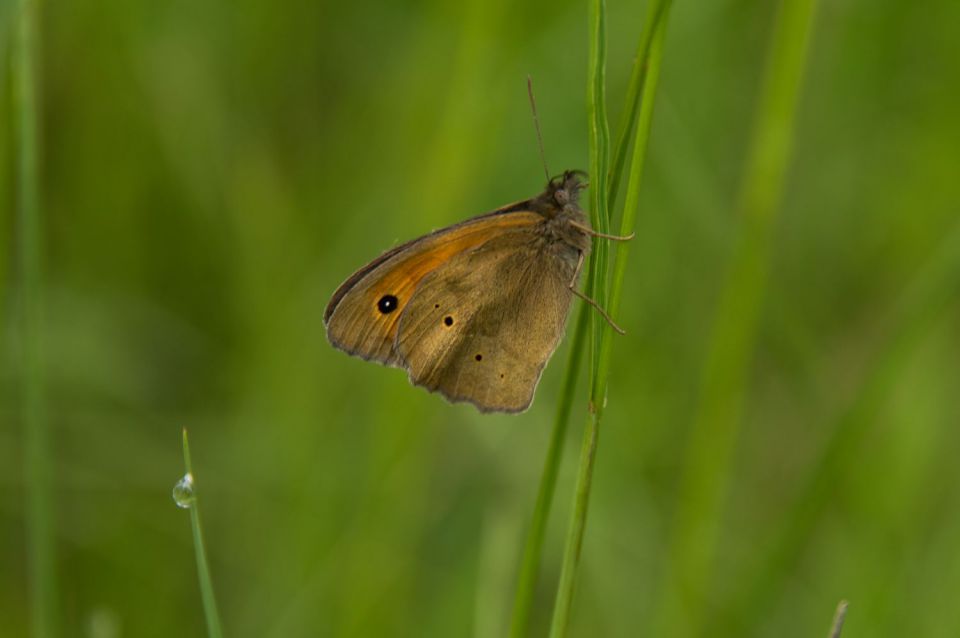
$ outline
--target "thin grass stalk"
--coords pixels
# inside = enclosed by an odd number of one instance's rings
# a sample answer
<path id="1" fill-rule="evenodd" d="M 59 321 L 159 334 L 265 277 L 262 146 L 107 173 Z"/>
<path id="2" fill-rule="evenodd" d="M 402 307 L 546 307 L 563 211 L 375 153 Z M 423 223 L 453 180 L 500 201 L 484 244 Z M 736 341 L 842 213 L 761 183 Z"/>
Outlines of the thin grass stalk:
<path id="1" fill-rule="evenodd" d="M 574 505 L 568 529 L 561 573 L 550 631 L 550 638 L 561 638 L 566 636 L 570 621 L 576 576 L 578 569 L 586 523 L 593 469 L 599 437 L 599 422 L 596 418 L 595 413 L 591 413 L 583 438 L 574 499 Z"/>
<path id="2" fill-rule="evenodd" d="M 605 0 L 589 0 L 589 57 L 587 103 L 589 135 L 591 188 L 591 221 L 595 229 L 603 233 L 609 233 L 609 212 L 607 206 L 607 191 L 609 155 L 609 133 L 605 100 L 606 30 Z M 576 574 L 580 557 L 588 507 L 593 464 L 599 433 L 596 415 L 595 368 L 603 333 L 607 326 L 593 313 L 591 348 L 592 367 L 589 418 L 584 434 L 573 509 L 568 529 L 550 632 L 551 638 L 559 638 L 566 635 L 570 617 Z M 593 298 L 602 308 L 607 302 L 607 246 L 603 241 L 595 243 L 591 254 L 590 273 Z"/>
<path id="3" fill-rule="evenodd" d="M 652 633 L 683 636 L 700 634 L 705 595 L 708 584 L 725 493 L 741 419 L 741 410 L 759 319 L 761 301 L 767 278 L 772 236 L 791 148 L 796 109 L 817 0 L 784 0 L 776 16 L 737 208 L 741 229 L 719 302 L 705 365 L 698 411 L 690 433 L 677 500 L 678 507 L 658 618 L 659 624 Z"/>
<path id="4" fill-rule="evenodd" d="M 627 189 L 619 234 L 626 237 L 634 231 L 639 207 L 639 200 L 658 82 L 664 36 L 672 0 L 652 0 L 649 12 L 651 19 L 645 31 L 646 37 L 642 39 L 649 43 L 639 64 L 645 71 L 640 89 L 639 109 L 635 114 L 637 119 Z M 628 253 L 631 241 L 617 241 L 608 311 L 614 318 L 618 313 L 621 300 Z M 602 343 L 596 377 L 599 388 L 598 395 L 605 400 L 612 346 L 612 334 L 608 331 Z M 597 412 L 602 413 L 603 405 Z"/>
<path id="5" fill-rule="evenodd" d="M 637 121 L 642 96 L 644 92 L 650 66 L 650 57 L 657 26 L 669 10 L 673 0 L 660 1 L 652 0 L 648 6 L 645 27 L 642 31 L 627 90 L 626 103 L 622 116 L 614 152 L 609 181 L 609 205 L 611 210 L 615 207 L 630 141 L 634 131 L 634 125 Z"/>
<path id="6" fill-rule="evenodd" d="M 526 635 L 547 520 L 555 488 L 560 460 L 581 360 L 582 347 L 585 340 L 586 327 L 591 309 L 582 303 L 578 316 L 568 365 L 540 487 L 534 517 L 526 543 L 511 627 L 511 637 L 516 638 Z M 644 90 L 648 76 L 647 70 L 651 65 L 651 45 L 654 41 L 653 34 L 660 30 L 661 16 L 665 16 L 670 3 L 654 1 L 649 8 L 647 25 L 642 33 L 631 77 L 631 87 L 628 92 L 626 112 L 633 114 L 621 124 L 618 147 L 618 157 L 610 174 L 608 201 L 612 202 L 617 197 L 613 176 L 618 176 L 624 164 L 628 138 L 633 127 L 641 97 L 652 102 L 653 91 Z M 592 466 L 592 454 L 590 462 L 581 464 L 581 469 L 587 469 L 589 475 L 584 477 L 584 485 L 589 485 Z M 594 436 L 585 443 L 584 449 L 594 451 L 596 440 Z M 647 133 L 645 133 L 639 145 L 645 152 Z M 587 284 L 587 294 L 593 296 L 591 277 Z M 649 131 L 649 115 L 653 110 L 649 109 L 645 125 Z M 660 58 L 658 53 L 653 66 L 658 67 Z M 586 498 L 577 498 L 586 506 Z M 642 168 L 642 161 L 636 165 Z M 653 87 L 657 83 L 654 76 Z"/>
<path id="7" fill-rule="evenodd" d="M 39 191 L 38 163 L 39 127 L 38 120 L 37 56 L 39 35 L 37 26 L 38 6 L 36 0 L 18 0 L 13 49 L 14 91 L 14 109 L 16 120 L 16 157 L 18 181 L 18 272 L 20 299 L 21 371 L 21 415 L 24 432 L 25 475 L 27 508 L 26 525 L 31 624 L 34 637 L 49 638 L 59 635 L 59 615 L 58 611 L 53 467 L 48 418 L 46 412 L 42 333 L 43 327 L 42 221 Z"/>
<path id="8" fill-rule="evenodd" d="M 202 531 L 199 508 L 199 498 L 193 471 L 186 428 L 182 434 L 183 455 L 186 472 L 185 478 L 190 489 L 190 501 L 184 506 L 189 507 L 198 574 L 199 586 L 209 638 L 222 638 L 221 623 L 217 607 Z"/>
<path id="9" fill-rule="evenodd" d="M 601 421 L 605 409 L 612 334 L 608 324 L 599 325 L 601 334 L 592 372 L 591 397 L 591 408 L 583 439 L 575 493 L 574 507 L 568 533 L 566 549 L 551 633 L 552 637 L 565 636 L 569 623 L 576 573 L 579 562 L 585 528 Z M 637 62 L 648 69 L 643 83 L 634 150 L 630 172 L 627 202 L 621 229 L 624 235 L 630 233 L 635 222 L 640 186 L 651 122 L 668 7 L 661 11 L 656 1 L 650 13 L 655 19 L 647 25 L 651 46 L 646 49 L 646 55 Z M 622 244 L 618 249 L 617 269 L 612 286 L 610 304 L 618 304 L 625 270 L 625 254 Z M 616 313 L 616 305 L 609 305 L 611 312 Z"/>
<path id="10" fill-rule="evenodd" d="M 610 139 L 606 103 L 606 13 L 605 0 L 589 0 L 590 12 L 590 68 L 588 82 L 587 110 L 589 131 L 590 179 L 590 218 L 593 228 L 602 233 L 610 233 L 610 211 L 608 206 L 609 154 Z M 594 242 L 590 256 L 589 287 L 594 300 L 601 307 L 606 307 L 608 288 L 607 284 L 609 249 L 605 241 Z M 591 353 L 592 364 L 595 368 L 601 337 L 608 326 L 598 313 L 592 313 L 593 320 L 591 330 L 593 347 Z"/>
<path id="11" fill-rule="evenodd" d="M 511 638 L 520 638 L 526 635 L 548 516 L 550 511 L 571 410 L 581 363 L 587 323 L 590 318 L 590 307 L 582 303 L 578 314 L 568 364 L 561 391 L 561 398 L 556 415 L 547 456 L 540 484 L 534 516 L 526 540 L 511 626 Z M 625 117 L 621 124 L 614 164 L 610 172 L 608 206 L 612 207 L 616 199 L 619 177 L 625 162 L 628 138 L 632 130 L 647 73 L 652 25 L 642 31 L 626 100 Z M 655 24 L 668 2 L 652 2 L 649 12 L 648 25 Z M 593 297 L 592 278 L 587 281 L 586 295 Z"/>

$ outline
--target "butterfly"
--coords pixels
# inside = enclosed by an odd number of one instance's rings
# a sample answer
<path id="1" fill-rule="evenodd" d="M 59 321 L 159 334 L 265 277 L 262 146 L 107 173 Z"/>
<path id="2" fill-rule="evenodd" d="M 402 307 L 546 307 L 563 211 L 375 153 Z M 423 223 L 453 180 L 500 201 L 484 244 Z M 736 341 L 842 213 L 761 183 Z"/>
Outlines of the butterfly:
<path id="1" fill-rule="evenodd" d="M 482 412 L 522 412 L 530 406 L 541 374 L 562 336 L 573 295 L 594 303 L 575 288 L 593 237 L 630 239 L 593 232 L 577 200 L 586 185 L 582 171 L 568 171 L 549 180 L 544 193 L 434 232 L 391 249 L 353 274 L 335 291 L 326 308 L 323 319 L 330 343 L 351 355 L 407 370 L 411 382 L 455 402 L 470 402 Z"/>

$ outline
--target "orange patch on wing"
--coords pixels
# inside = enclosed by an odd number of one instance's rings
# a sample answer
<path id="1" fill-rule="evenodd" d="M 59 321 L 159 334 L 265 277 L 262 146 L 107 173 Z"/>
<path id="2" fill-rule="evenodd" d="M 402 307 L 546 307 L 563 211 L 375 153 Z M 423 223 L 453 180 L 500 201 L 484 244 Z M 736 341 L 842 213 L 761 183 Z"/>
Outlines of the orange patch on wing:
<path id="1" fill-rule="evenodd" d="M 435 237 L 429 236 L 398 254 L 389 263 L 382 264 L 389 269 L 368 292 L 368 305 L 372 312 L 377 312 L 377 303 L 383 295 L 395 295 L 398 300 L 398 309 L 392 315 L 399 316 L 422 279 L 431 272 L 454 256 L 482 245 L 505 231 L 538 223 L 543 219 L 540 215 L 530 212 L 519 212 L 493 216 L 439 233 Z"/>
<path id="2" fill-rule="evenodd" d="M 530 227 L 543 221 L 542 215 L 528 211 L 517 211 L 480 217 L 436 232 L 392 249 L 357 272 L 336 291 L 325 313 L 325 321 L 328 325 L 328 335 L 337 346 L 359 356 L 372 357 L 389 364 L 394 362 L 385 349 L 391 349 L 396 336 L 400 317 L 422 279 L 453 257 L 483 244 L 503 234 Z M 387 294 L 396 297 L 396 308 L 385 313 L 379 309 L 379 303 Z M 347 340 L 347 325 L 355 325 L 360 330 Z M 337 314 L 341 320 L 336 319 L 336 311 L 342 307 L 346 314 Z"/>

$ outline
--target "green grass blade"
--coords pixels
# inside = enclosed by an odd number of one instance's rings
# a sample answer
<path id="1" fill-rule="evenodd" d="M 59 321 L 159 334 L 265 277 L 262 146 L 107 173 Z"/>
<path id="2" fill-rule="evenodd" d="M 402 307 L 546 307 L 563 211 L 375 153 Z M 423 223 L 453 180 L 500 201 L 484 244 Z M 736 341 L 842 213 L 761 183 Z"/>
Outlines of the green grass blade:
<path id="1" fill-rule="evenodd" d="M 581 305 L 571 346 L 571 352 L 543 473 L 533 519 L 526 542 L 511 626 L 511 637 L 516 638 L 527 635 L 527 627 L 545 531 L 556 483 L 563 443 L 568 426 L 573 397 L 582 359 L 582 349 L 585 342 L 586 328 L 592 311 L 586 303 Z M 621 123 L 617 153 L 608 188 L 608 200 L 612 203 L 616 197 L 616 190 L 628 146 L 628 137 L 633 130 L 641 98 L 646 93 L 643 89 L 649 76 L 652 36 L 670 4 L 669 0 L 665 2 L 654 2 L 648 11 L 651 18 L 641 35 L 638 53 L 631 76 L 631 85 L 628 91 L 626 112 L 633 114 Z M 585 294 L 593 296 L 592 286 L 593 280 L 588 279 Z M 645 138 L 640 148 L 646 147 Z"/>
<path id="2" fill-rule="evenodd" d="M 53 466 L 51 456 L 49 424 L 46 414 L 43 357 L 43 322 L 42 225 L 38 177 L 38 123 L 37 52 L 39 48 L 38 5 L 34 0 L 18 0 L 13 49 L 14 107 L 17 120 L 16 141 L 18 184 L 18 221 L 21 357 L 21 415 L 24 432 L 25 476 L 27 505 L 26 526 L 31 619 L 34 636 L 46 638 L 59 635 L 59 613 L 57 599 L 57 585 Z"/>
<path id="3" fill-rule="evenodd" d="M 624 207 L 619 234 L 625 237 L 634 231 L 639 205 L 640 191 L 658 83 L 663 42 L 671 0 L 652 0 L 649 12 L 651 19 L 641 41 L 649 43 L 637 65 L 645 70 L 640 89 L 639 109 L 634 113 L 637 121 Z M 628 252 L 631 241 L 618 241 L 617 245 L 608 311 L 614 318 L 618 312 L 625 277 Z M 597 383 L 600 389 L 596 396 L 605 400 L 613 338 L 609 328 L 602 343 L 596 374 Z M 602 404 L 598 412 L 603 410 Z"/>
<path id="4" fill-rule="evenodd" d="M 590 147 L 591 203 L 591 221 L 595 229 L 601 232 L 609 232 L 609 212 L 607 206 L 607 193 L 609 150 L 609 133 L 605 100 L 606 34 L 605 0 L 591 0 L 589 4 L 589 58 L 587 104 Z M 549 636 L 556 638 L 566 635 L 572 606 L 576 573 L 578 568 L 588 505 L 593 465 L 599 432 L 596 416 L 596 374 L 591 374 L 591 414 L 584 435 L 573 510 L 568 528 L 561 571 Z M 595 301 L 603 307 L 607 297 L 607 247 L 604 242 L 596 242 L 591 254 L 590 265 L 591 289 Z M 601 337 L 606 326 L 598 323 L 595 312 L 591 335 L 592 368 L 596 366 Z"/>
<path id="5" fill-rule="evenodd" d="M 622 115 L 609 178 L 609 205 L 612 210 L 615 206 L 631 137 L 634 131 L 634 126 L 638 119 L 638 113 L 650 70 L 651 49 L 654 45 L 654 35 L 657 31 L 657 26 L 669 10 L 672 0 L 657 1 L 653 0 L 648 7 L 646 25 L 642 32 L 627 91 L 626 106 Z"/>
<path id="6" fill-rule="evenodd" d="M 590 195 L 590 217 L 593 228 L 602 233 L 609 233 L 610 215 L 608 204 L 609 147 L 610 141 L 606 102 L 606 13 L 605 0 L 590 0 L 590 66 L 588 78 L 587 110 L 589 131 Z M 606 242 L 594 242 L 590 257 L 589 285 L 593 299 L 601 307 L 606 307 L 607 295 L 607 274 L 609 249 Z M 597 314 L 593 312 L 591 361 L 595 367 L 601 337 L 607 326 Z"/>
<path id="7" fill-rule="evenodd" d="M 601 420 L 605 408 L 612 335 L 610 327 L 594 313 L 595 346 L 591 372 L 590 411 L 583 438 L 574 500 L 551 631 L 553 637 L 565 636 L 569 622 L 577 569 L 583 541 Z M 668 3 L 653 2 L 649 13 L 651 17 L 641 38 L 641 55 L 634 64 L 643 71 L 638 75 L 638 97 L 628 96 L 629 104 L 639 102 L 639 109 L 630 108 L 637 123 L 631 119 L 623 124 L 621 139 L 636 127 L 637 134 L 630 174 L 630 191 L 633 208 L 625 213 L 622 228 L 629 233 L 636 218 L 636 206 L 649 133 Z M 607 175 L 608 141 L 605 135 L 605 108 L 603 99 L 604 49 L 604 7 L 602 2 L 593 2 L 591 6 L 591 79 L 588 103 L 591 113 L 591 175 Z M 617 267 L 608 301 L 604 285 L 607 273 L 606 242 L 594 242 L 595 250 L 601 254 L 592 268 L 594 298 L 613 312 L 622 287 L 625 252 L 618 252 Z M 594 194 L 592 222 L 599 232 L 609 232 L 607 223 L 609 199 L 615 198 L 612 185 L 605 181 L 598 186 L 602 191 Z"/>
<path id="8" fill-rule="evenodd" d="M 678 496 L 678 505 L 662 603 L 659 610 L 659 625 L 653 633 L 683 636 L 701 634 L 700 624 L 726 486 L 740 424 L 740 414 L 766 279 L 772 232 L 790 153 L 796 107 L 816 5 L 815 0 L 784 0 L 774 25 L 738 206 L 741 226 L 738 240 L 718 306 L 704 372 L 698 412 L 690 434 Z"/>
<path id="9" fill-rule="evenodd" d="M 174 497 L 178 505 L 190 510 L 192 528 L 196 558 L 199 584 L 207 627 L 208 635 L 212 638 L 222 638 L 221 624 L 214 593 L 203 537 L 199 509 L 199 500 L 193 472 L 186 428 L 182 435 L 183 452 L 186 474 L 174 489 Z"/>
<path id="10" fill-rule="evenodd" d="M 569 524 L 561 572 L 550 632 L 551 638 L 560 638 L 566 635 L 571 615 L 576 575 L 578 570 L 586 522 L 594 463 L 599 436 L 599 421 L 593 412 L 584 431 L 574 501 L 574 505 Z"/>

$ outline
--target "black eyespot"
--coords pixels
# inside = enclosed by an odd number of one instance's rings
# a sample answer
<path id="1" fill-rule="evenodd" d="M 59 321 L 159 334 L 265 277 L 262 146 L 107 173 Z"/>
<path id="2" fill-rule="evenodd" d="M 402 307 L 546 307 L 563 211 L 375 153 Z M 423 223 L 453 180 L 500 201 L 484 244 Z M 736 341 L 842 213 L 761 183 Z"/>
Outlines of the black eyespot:
<path id="1" fill-rule="evenodd" d="M 378 302 L 377 307 L 380 312 L 387 315 L 397 309 L 398 305 L 398 300 L 396 296 L 392 295 L 383 295 Z"/>
<path id="2" fill-rule="evenodd" d="M 475 360 L 479 362 L 480 361 L 483 359 L 482 354 L 479 354 L 479 353 L 475 355 Z"/>
<path id="3" fill-rule="evenodd" d="M 443 321 L 446 326 L 452 326 L 454 322 L 452 316 L 446 316 Z"/>

